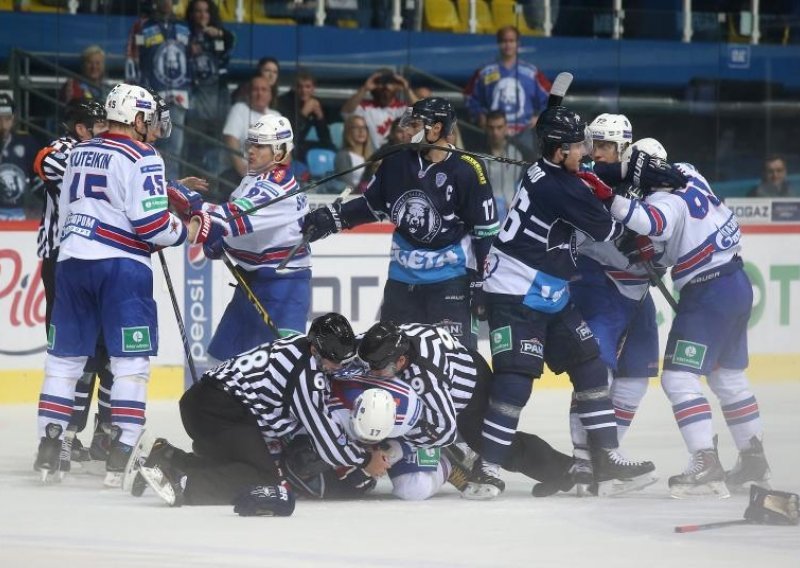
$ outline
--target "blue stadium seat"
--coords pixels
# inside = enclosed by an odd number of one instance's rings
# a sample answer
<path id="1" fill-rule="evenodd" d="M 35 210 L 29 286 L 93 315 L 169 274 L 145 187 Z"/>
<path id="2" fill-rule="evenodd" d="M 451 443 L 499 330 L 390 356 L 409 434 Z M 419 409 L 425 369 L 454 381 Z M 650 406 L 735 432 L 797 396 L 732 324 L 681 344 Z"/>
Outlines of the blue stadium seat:
<path id="1" fill-rule="evenodd" d="M 337 149 L 341 149 L 343 142 L 343 132 L 344 126 L 343 122 L 333 122 L 328 125 L 332 143 L 334 144 Z"/>
<path id="2" fill-rule="evenodd" d="M 306 156 L 306 160 L 312 179 L 318 179 L 333 172 L 336 153 L 331 150 L 318 148 L 314 148 L 309 150 Z"/>

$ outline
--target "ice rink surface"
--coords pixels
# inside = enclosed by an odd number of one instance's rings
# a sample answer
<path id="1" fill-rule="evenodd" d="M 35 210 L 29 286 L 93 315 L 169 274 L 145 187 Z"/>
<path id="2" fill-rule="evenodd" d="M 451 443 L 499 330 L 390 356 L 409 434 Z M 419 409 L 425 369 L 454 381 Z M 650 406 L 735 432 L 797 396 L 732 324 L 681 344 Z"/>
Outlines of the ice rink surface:
<path id="1" fill-rule="evenodd" d="M 428 502 L 400 502 L 390 497 L 384 481 L 371 499 L 352 502 L 299 502 L 291 518 L 239 518 L 230 507 L 168 508 L 150 492 L 138 500 L 117 490 L 102 489 L 102 478 L 77 473 L 55 486 L 42 487 L 31 468 L 36 446 L 36 406 L 0 406 L 0 567 L 124 567 L 275 566 L 456 567 L 555 566 L 656 568 L 661 567 L 800 567 L 800 527 L 738 526 L 688 534 L 673 534 L 674 525 L 741 519 L 747 500 L 742 494 L 726 499 L 673 500 L 668 497 L 666 478 L 683 470 L 688 459 L 668 403 L 660 389 L 651 387 L 623 447 L 630 457 L 654 460 L 661 481 L 642 492 L 610 499 L 578 499 L 572 493 L 540 500 L 530 497 L 531 481 L 519 475 L 506 474 L 507 490 L 499 499 L 487 502 L 465 502 L 451 486 Z M 773 471 L 772 488 L 800 492 L 800 381 L 754 385 L 766 429 L 765 448 Z M 521 428 L 539 434 L 562 451 L 570 451 L 567 423 L 568 390 L 537 390 L 523 417 Z M 188 446 L 175 402 L 155 402 L 148 405 L 148 430 L 184 448 Z M 727 469 L 736 461 L 733 443 L 714 404 L 721 457 Z"/>

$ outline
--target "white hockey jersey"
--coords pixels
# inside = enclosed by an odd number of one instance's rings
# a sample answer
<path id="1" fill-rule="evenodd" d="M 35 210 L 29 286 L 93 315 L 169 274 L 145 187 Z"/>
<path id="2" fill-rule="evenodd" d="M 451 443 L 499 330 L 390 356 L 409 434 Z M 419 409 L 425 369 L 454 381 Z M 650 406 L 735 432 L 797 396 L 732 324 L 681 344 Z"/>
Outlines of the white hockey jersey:
<path id="1" fill-rule="evenodd" d="M 251 214 L 245 215 L 229 222 L 228 227 L 229 234 L 224 238 L 226 251 L 246 270 L 253 271 L 266 266 L 276 266 L 287 256 L 292 247 L 302 241 L 301 227 L 303 218 L 309 211 L 306 194 L 299 194 L 272 205 L 267 206 Z M 204 205 L 209 212 L 224 218 L 270 201 L 298 188 L 298 184 L 288 167 L 281 165 L 266 173 L 256 176 L 245 176 L 231 195 L 230 201 L 222 205 Z M 294 256 L 286 268 L 308 268 L 311 264 L 310 248 L 302 247 Z"/>
<path id="2" fill-rule="evenodd" d="M 181 244 L 188 234 L 182 221 L 168 211 L 163 160 L 152 146 L 119 134 L 105 133 L 98 137 L 75 145 L 69 155 L 59 199 L 59 227 L 60 243 L 59 262 L 69 258 L 88 259 L 131 258 L 150 266 L 150 255 L 156 248 Z"/>
<path id="3" fill-rule="evenodd" d="M 608 279 L 612 281 L 620 293 L 629 299 L 640 300 L 649 288 L 649 278 L 646 270 L 641 264 L 631 264 L 627 257 L 619 250 L 614 242 L 598 242 L 580 233 L 578 237 L 578 253 L 590 258 L 599 264 Z M 657 250 L 663 249 L 663 245 L 659 243 L 653 243 Z"/>
<path id="4" fill-rule="evenodd" d="M 637 233 L 648 235 L 654 241 L 664 241 L 665 249 L 659 263 L 665 266 L 672 266 L 671 274 L 676 290 L 680 290 L 686 283 L 699 274 L 730 262 L 741 249 L 741 231 L 737 219 L 731 210 L 714 194 L 705 178 L 690 164 L 681 163 L 675 165 L 690 179 L 685 187 L 671 192 L 663 191 L 654 192 L 643 201 L 627 199 L 621 196 L 615 196 L 611 209 L 611 214 Z"/>

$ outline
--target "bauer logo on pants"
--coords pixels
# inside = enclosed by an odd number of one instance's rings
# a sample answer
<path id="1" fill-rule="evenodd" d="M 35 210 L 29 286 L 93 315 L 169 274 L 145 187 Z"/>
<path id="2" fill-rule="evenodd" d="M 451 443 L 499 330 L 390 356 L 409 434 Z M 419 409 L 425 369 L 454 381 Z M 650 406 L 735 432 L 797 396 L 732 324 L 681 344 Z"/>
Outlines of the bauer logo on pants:
<path id="1" fill-rule="evenodd" d="M 506 326 L 490 331 L 490 345 L 492 356 L 506 351 L 510 351 L 512 347 L 512 334 L 510 326 Z"/>
<path id="2" fill-rule="evenodd" d="M 125 352 L 145 352 L 151 350 L 150 332 L 149 327 L 145 326 L 139 327 L 126 327 L 122 328 L 122 350 Z"/>
<path id="3" fill-rule="evenodd" d="M 707 349 L 706 345 L 688 341 L 678 340 L 675 347 L 675 351 L 672 358 L 672 363 L 682 365 L 696 369 L 701 369 L 703 364 Z"/>

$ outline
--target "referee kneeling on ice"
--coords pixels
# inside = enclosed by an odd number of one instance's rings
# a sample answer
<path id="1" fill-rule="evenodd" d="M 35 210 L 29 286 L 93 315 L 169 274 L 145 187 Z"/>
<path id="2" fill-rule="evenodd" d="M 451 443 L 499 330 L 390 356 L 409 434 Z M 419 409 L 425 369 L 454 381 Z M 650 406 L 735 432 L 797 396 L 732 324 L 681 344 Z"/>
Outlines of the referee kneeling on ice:
<path id="1" fill-rule="evenodd" d="M 142 478 L 171 506 L 233 504 L 240 515 L 290 516 L 294 509 L 294 496 L 283 474 L 281 440 L 303 428 L 309 435 L 316 451 L 330 465 L 353 471 L 361 469 L 372 477 L 382 476 L 389 467 L 383 450 L 364 448 L 348 438 L 344 430 L 333 418 L 325 402 L 330 387 L 326 374 L 338 369 L 356 354 L 355 336 L 347 319 L 339 314 L 331 313 L 314 319 L 307 336 L 297 335 L 258 346 L 211 369 L 182 396 L 180 403 L 182 423 L 193 441 L 192 454 L 176 448 L 162 438 L 157 439 L 139 469 Z M 131 492 L 140 495 L 145 487 L 138 475 Z"/>

